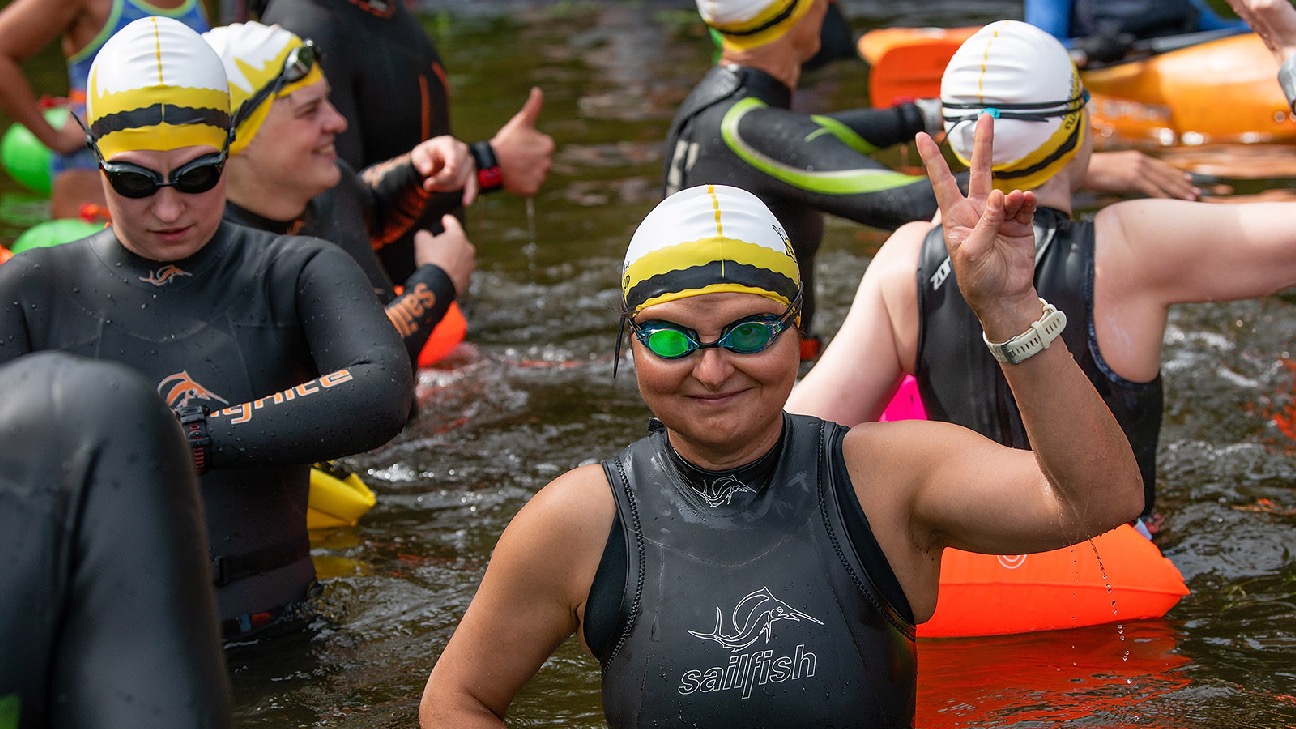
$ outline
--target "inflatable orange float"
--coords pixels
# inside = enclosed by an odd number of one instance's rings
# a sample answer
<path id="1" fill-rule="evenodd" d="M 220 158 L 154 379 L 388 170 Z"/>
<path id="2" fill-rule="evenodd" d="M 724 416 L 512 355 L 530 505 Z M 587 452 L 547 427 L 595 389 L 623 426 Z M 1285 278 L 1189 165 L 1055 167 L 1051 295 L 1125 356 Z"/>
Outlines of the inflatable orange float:
<path id="1" fill-rule="evenodd" d="M 1189 591 L 1178 570 L 1151 541 L 1127 524 L 1092 539 L 1060 550 L 1027 555 L 983 555 L 948 548 L 943 552 L 937 604 L 932 618 L 916 627 L 918 637 L 939 638 L 996 635 L 1075 628 L 1115 622 L 1162 617 Z M 880 419 L 886 421 L 926 418 L 914 378 L 908 375 Z"/>

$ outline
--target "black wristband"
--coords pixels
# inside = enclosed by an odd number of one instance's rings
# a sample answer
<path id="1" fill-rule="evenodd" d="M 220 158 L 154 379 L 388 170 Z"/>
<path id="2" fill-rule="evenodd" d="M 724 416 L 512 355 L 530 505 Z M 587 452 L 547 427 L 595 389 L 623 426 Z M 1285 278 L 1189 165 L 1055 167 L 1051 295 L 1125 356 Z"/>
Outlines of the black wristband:
<path id="1" fill-rule="evenodd" d="M 477 167 L 477 175 L 479 193 L 489 193 L 500 189 L 504 186 L 503 174 L 491 144 L 487 141 L 479 141 L 469 145 L 469 151 Z"/>
<path id="2" fill-rule="evenodd" d="M 209 412 L 208 408 L 202 405 L 190 405 L 178 408 L 174 410 L 192 451 L 196 473 L 201 476 L 207 469 L 210 452 L 211 439 L 209 433 L 207 420 Z"/>
<path id="3" fill-rule="evenodd" d="M 1288 56 L 1280 65 L 1277 77 L 1280 86 L 1288 102 L 1294 113 L 1296 113 L 1296 54 Z"/>

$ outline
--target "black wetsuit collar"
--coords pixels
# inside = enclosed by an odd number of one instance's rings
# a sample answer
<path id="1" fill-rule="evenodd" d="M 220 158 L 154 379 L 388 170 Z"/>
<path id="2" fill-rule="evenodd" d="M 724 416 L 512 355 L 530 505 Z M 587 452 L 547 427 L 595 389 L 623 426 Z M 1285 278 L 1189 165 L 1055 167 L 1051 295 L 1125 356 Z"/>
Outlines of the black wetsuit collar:
<path id="1" fill-rule="evenodd" d="M 742 491 L 757 495 L 763 492 L 768 485 L 778 460 L 775 456 L 782 450 L 786 436 L 787 424 L 785 418 L 778 441 L 765 453 L 755 460 L 735 468 L 719 470 L 705 469 L 690 462 L 680 455 L 667 439 L 665 450 L 677 476 L 710 506 L 726 505 L 735 493 Z"/>
<path id="2" fill-rule="evenodd" d="M 728 64 L 720 67 L 741 77 L 743 86 L 749 91 L 749 95 L 758 97 L 768 105 L 774 107 L 790 109 L 793 95 L 793 89 L 775 77 L 759 69 L 752 67 Z"/>
<path id="3" fill-rule="evenodd" d="M 310 215 L 314 200 L 312 199 L 301 216 L 286 221 L 270 219 L 241 206 L 231 201 L 226 201 L 225 219 L 232 222 L 282 235 L 293 234 L 304 226 L 306 220 Z"/>
<path id="4" fill-rule="evenodd" d="M 204 271 L 225 256 L 231 236 L 230 223 L 223 219 L 212 237 L 198 252 L 186 258 L 167 262 L 153 260 L 139 255 L 128 249 L 116 236 L 110 227 L 95 237 L 91 244 L 98 258 L 114 271 L 114 275 L 129 281 L 137 279 L 147 284 L 158 285 L 157 276 L 165 276 L 167 283 L 174 288 L 182 288 L 188 276 L 177 276 L 163 273 L 174 269 L 189 274 L 194 274 Z"/>

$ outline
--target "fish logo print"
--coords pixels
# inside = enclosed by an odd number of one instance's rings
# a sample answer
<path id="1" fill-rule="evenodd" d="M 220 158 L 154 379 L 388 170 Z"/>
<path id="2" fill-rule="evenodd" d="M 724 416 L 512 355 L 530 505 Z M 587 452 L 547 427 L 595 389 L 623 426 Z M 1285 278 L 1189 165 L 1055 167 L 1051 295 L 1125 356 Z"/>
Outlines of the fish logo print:
<path id="1" fill-rule="evenodd" d="M 148 276 L 141 276 L 140 280 L 154 285 L 160 287 L 170 283 L 177 278 L 183 276 L 192 276 L 193 274 L 182 269 L 173 264 L 169 264 L 154 271 L 150 272 Z"/>
<path id="2" fill-rule="evenodd" d="M 690 635 L 706 640 L 712 640 L 734 652 L 744 650 L 763 637 L 766 644 L 771 640 L 774 623 L 781 620 L 812 622 L 821 626 L 823 622 L 774 597 L 768 587 L 764 587 L 748 594 L 738 602 L 731 614 L 730 629 L 726 631 L 725 620 L 722 610 L 716 607 L 716 626 L 712 632 L 706 633 L 689 630 Z"/>
<path id="3" fill-rule="evenodd" d="M 206 388 L 191 377 L 186 370 L 169 376 L 160 382 L 157 389 L 169 407 L 175 408 L 184 406 L 189 404 L 191 400 L 197 399 L 216 401 L 228 405 L 228 401 Z"/>

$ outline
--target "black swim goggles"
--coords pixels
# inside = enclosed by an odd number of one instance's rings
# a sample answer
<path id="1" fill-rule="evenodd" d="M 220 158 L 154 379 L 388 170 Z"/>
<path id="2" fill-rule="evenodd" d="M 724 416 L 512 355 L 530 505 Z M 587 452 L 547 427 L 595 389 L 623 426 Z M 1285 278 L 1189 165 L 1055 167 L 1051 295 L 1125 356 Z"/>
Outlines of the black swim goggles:
<path id="1" fill-rule="evenodd" d="M 1074 114 L 1083 109 L 1090 99 L 1088 89 L 1082 89 L 1078 95 L 1065 101 L 1030 103 L 1005 103 L 994 106 L 989 106 L 979 103 L 950 103 L 942 101 L 942 111 L 944 121 L 957 124 L 967 121 L 974 121 L 982 114 L 987 114 L 996 119 L 1010 119 L 1041 122 Z M 948 113 L 948 110 L 968 110 L 964 114 Z"/>
<path id="2" fill-rule="evenodd" d="M 309 39 L 305 39 L 302 44 L 290 50 L 285 59 L 284 65 L 279 74 L 269 83 L 243 102 L 233 115 L 233 127 L 236 128 L 264 102 L 278 94 L 284 86 L 301 80 L 309 74 L 316 64 L 322 61 L 322 51 Z"/>
<path id="3" fill-rule="evenodd" d="M 756 354 L 769 348 L 782 332 L 790 328 L 799 308 L 799 298 L 780 316 L 769 314 L 748 316 L 732 322 L 724 327 L 719 338 L 709 343 L 700 341 L 696 331 L 668 321 L 655 320 L 639 323 L 630 320 L 629 325 L 636 338 L 653 354 L 662 359 L 671 360 L 684 358 L 699 350 L 713 348 L 722 348 L 737 354 Z"/>
<path id="4" fill-rule="evenodd" d="M 104 158 L 95 138 L 82 120 L 74 112 L 73 117 L 87 134 L 87 145 L 94 153 L 99 167 L 104 173 L 114 191 L 128 199 L 142 199 L 156 194 L 161 188 L 171 187 L 184 194 L 200 194 L 213 190 L 220 180 L 228 154 L 229 145 L 233 137 L 232 128 L 226 137 L 224 146 L 220 152 L 203 155 L 182 165 L 166 176 L 152 169 L 128 162 L 118 161 L 109 162 Z"/>

